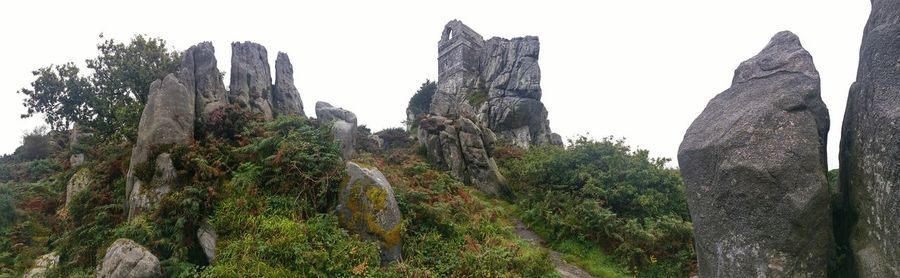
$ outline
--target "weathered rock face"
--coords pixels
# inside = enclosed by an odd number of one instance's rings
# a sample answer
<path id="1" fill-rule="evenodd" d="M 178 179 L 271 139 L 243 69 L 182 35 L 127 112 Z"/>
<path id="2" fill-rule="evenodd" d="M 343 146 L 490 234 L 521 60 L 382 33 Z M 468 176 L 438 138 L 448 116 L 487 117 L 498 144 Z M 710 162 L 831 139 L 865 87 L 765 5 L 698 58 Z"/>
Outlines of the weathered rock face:
<path id="1" fill-rule="evenodd" d="M 350 180 L 341 189 L 337 211 L 342 225 L 351 231 L 360 235 L 365 239 L 378 242 L 381 248 L 381 261 L 382 265 L 399 260 L 401 256 L 401 234 L 400 227 L 402 219 L 393 190 L 386 178 L 378 169 L 362 167 L 352 162 L 347 162 L 346 167 Z"/>
<path id="2" fill-rule="evenodd" d="M 456 120 L 452 120 L 439 116 L 430 116 L 420 121 L 418 138 L 419 142 L 425 146 L 428 159 L 437 165 L 449 169 L 452 176 L 463 181 L 474 185 L 480 190 L 490 195 L 497 196 L 505 196 L 509 194 L 505 179 L 501 175 L 495 162 L 492 157 L 493 145 L 496 140 L 495 135 L 489 129 L 480 127 L 467 118 L 460 118 Z"/>
<path id="3" fill-rule="evenodd" d="M 97 268 L 97 278 L 145 278 L 162 277 L 162 274 L 159 260 L 149 250 L 129 239 L 118 239 L 108 248 L 101 264 Z"/>
<path id="4" fill-rule="evenodd" d="M 266 120 L 271 120 L 273 116 L 271 101 L 272 87 L 272 81 L 266 47 L 252 42 L 234 42 L 232 45 L 232 52 L 230 90 L 230 96 L 231 102 L 260 115 Z"/>
<path id="5" fill-rule="evenodd" d="M 439 70 L 438 89 L 432 99 L 430 113 L 451 118 L 464 117 L 476 119 L 479 125 L 486 126 L 497 133 L 500 138 L 521 146 L 540 145 L 561 143 L 550 130 L 546 109 L 540 101 L 542 94 L 540 86 L 540 69 L 538 65 L 539 43 L 538 38 L 531 36 L 509 40 L 497 37 L 484 41 L 481 36 L 458 20 L 447 23 L 439 45 Z"/>
<path id="6" fill-rule="evenodd" d="M 195 101 L 196 109 L 195 114 L 200 120 L 205 120 L 207 115 L 214 110 L 228 104 L 227 93 L 222 78 L 222 74 L 217 67 L 217 61 L 215 57 L 215 50 L 211 42 L 203 42 L 189 48 L 184 52 L 177 76 L 187 90 L 195 95 Z"/>
<path id="7" fill-rule="evenodd" d="M 55 252 L 47 254 L 38 257 L 35 261 L 33 267 L 26 272 L 23 276 L 25 278 L 42 278 L 47 276 L 47 272 L 58 265 L 60 260 L 59 255 Z"/>
<path id="8" fill-rule="evenodd" d="M 858 277 L 900 277 L 900 189 L 900 124 L 900 74 L 897 63 L 900 58 L 900 23 L 895 19 L 900 18 L 900 2 L 876 0 L 872 3 L 871 13 L 864 32 L 856 81 L 851 88 L 843 121 L 840 151 L 840 174 L 842 191 L 847 193 L 846 199 L 849 205 L 849 218 L 857 221 L 849 223 L 849 238 L 843 240 L 849 242 Z"/>
<path id="9" fill-rule="evenodd" d="M 93 136 L 91 135 L 93 134 L 84 132 L 78 124 L 74 124 L 72 129 L 70 130 L 69 139 L 69 148 L 73 153 L 69 159 L 69 165 L 72 167 L 77 167 L 83 164 L 85 160 L 85 155 L 81 150 L 86 147 L 84 145 L 89 138 Z"/>
<path id="10" fill-rule="evenodd" d="M 78 170 L 72 177 L 67 184 L 66 193 L 66 201 L 65 206 L 67 207 L 76 194 L 82 191 L 91 187 L 95 182 L 92 169 L 86 167 Z"/>
<path id="11" fill-rule="evenodd" d="M 216 245 L 218 237 L 216 232 L 213 226 L 208 223 L 207 221 L 203 221 L 200 226 L 197 232 L 197 237 L 199 241 L 201 247 L 209 262 L 213 262 L 215 257 Z"/>
<path id="12" fill-rule="evenodd" d="M 272 95 L 272 100 L 273 112 L 277 115 L 296 115 L 305 116 L 302 101 L 299 92 L 294 84 L 293 73 L 293 67 L 287 54 L 279 52 L 275 64 L 275 83 Z"/>
<path id="13" fill-rule="evenodd" d="M 732 87 L 713 98 L 702 113 L 690 126 L 679 149 L 678 160 L 687 188 L 688 202 L 694 226 L 694 235 L 700 277 L 825 277 L 828 262 L 833 248 L 832 224 L 826 176 L 826 138 L 829 125 L 828 112 L 820 97 L 820 79 L 809 53 L 803 49 L 797 36 L 789 32 L 779 32 L 758 55 L 742 63 L 735 72 Z"/>
<path id="14" fill-rule="evenodd" d="M 316 103 L 315 109 L 318 120 L 322 123 L 333 123 L 332 131 L 335 139 L 339 142 L 343 161 L 349 161 L 353 154 L 355 143 L 355 137 L 357 126 L 357 119 L 354 113 L 343 108 L 335 107 L 328 103 L 320 101 Z"/>
<path id="15" fill-rule="evenodd" d="M 195 95 L 186 88 L 173 74 L 169 74 L 162 80 L 155 81 L 151 84 L 149 98 L 141 117 L 139 125 L 137 142 L 133 148 L 127 176 L 126 191 L 126 209 L 132 216 L 131 201 L 139 198 L 131 196 L 136 192 L 143 192 L 142 188 L 149 181 L 141 181 L 135 174 L 136 167 L 148 161 L 151 150 L 154 146 L 170 144 L 188 144 L 193 140 L 195 115 Z"/>
<path id="16" fill-rule="evenodd" d="M 175 184 L 177 177 L 177 172 L 168 153 L 162 153 L 156 157 L 154 164 L 155 166 L 152 179 L 148 181 L 141 181 L 135 182 L 130 192 L 128 201 L 130 205 L 128 209 L 128 219 L 131 219 L 145 211 L 151 209 L 153 205 L 159 202 L 165 195 L 169 193 Z"/>

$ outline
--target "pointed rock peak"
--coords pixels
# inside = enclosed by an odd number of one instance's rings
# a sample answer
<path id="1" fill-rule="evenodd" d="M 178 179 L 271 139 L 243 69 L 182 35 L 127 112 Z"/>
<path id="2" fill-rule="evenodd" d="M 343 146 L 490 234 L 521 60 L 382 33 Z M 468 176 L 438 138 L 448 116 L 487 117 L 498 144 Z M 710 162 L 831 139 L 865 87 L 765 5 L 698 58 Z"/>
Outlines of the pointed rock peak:
<path id="1" fill-rule="evenodd" d="M 819 75 L 813 63 L 812 57 L 802 46 L 798 36 L 789 31 L 781 31 L 773 36 L 767 45 L 760 53 L 741 64 L 735 72 L 733 84 L 741 83 L 756 79 L 767 77 L 780 72 L 803 74 L 812 79 L 818 79 Z"/>
<path id="2" fill-rule="evenodd" d="M 266 120 L 272 120 L 273 114 L 270 100 L 272 88 L 272 83 L 271 70 L 268 61 L 266 48 L 259 44 L 247 41 L 248 42 L 236 42 L 232 43 L 232 48 L 230 92 L 230 96 L 231 102 L 254 113 L 261 115 Z"/>
<path id="3" fill-rule="evenodd" d="M 305 116 L 303 105 L 299 92 L 294 84 L 293 71 L 293 67 L 287 54 L 279 51 L 276 59 L 275 66 L 275 83 L 272 98 L 273 111 L 278 115 L 298 115 Z"/>

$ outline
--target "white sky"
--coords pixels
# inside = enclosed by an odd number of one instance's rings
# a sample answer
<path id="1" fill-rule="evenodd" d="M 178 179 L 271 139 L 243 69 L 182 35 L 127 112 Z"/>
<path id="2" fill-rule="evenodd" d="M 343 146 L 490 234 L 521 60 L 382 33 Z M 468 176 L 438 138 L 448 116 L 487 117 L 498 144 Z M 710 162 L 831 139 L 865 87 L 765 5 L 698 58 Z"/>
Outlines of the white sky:
<path id="1" fill-rule="evenodd" d="M 540 36 L 543 100 L 548 109 L 552 130 L 569 139 L 584 133 L 596 138 L 608 136 L 625 137 L 630 145 L 650 150 L 652 156 L 674 158 L 686 129 L 711 98 L 729 87 L 733 72 L 740 62 L 756 54 L 777 31 L 790 30 L 798 34 L 805 48 L 811 52 L 822 79 L 822 96 L 829 108 L 832 121 L 828 147 L 830 168 L 837 168 L 837 149 L 848 88 L 855 78 L 861 34 L 869 11 L 869 1 L 800 0 L 618 1 L 309 1 L 305 3 L 285 3 L 253 0 L 236 2 L 210 1 L 55 1 L 3 1 L 0 5 L 0 95 L 0 153 L 10 153 L 20 144 L 22 132 L 42 123 L 40 118 L 20 120 L 22 96 L 15 92 L 32 81 L 32 69 L 72 61 L 82 66 L 84 60 L 97 56 L 98 33 L 124 42 L 137 33 L 163 38 L 180 51 L 201 41 L 213 41 L 221 71 L 230 71 L 230 42 L 251 40 L 267 46 L 272 67 L 278 50 L 289 54 L 295 69 L 295 81 L 309 114 L 314 114 L 314 102 L 321 100 L 350 109 L 372 130 L 401 126 L 409 98 L 426 78 L 437 79 L 437 44 L 445 22 L 458 18 L 486 38 L 531 35 Z"/>

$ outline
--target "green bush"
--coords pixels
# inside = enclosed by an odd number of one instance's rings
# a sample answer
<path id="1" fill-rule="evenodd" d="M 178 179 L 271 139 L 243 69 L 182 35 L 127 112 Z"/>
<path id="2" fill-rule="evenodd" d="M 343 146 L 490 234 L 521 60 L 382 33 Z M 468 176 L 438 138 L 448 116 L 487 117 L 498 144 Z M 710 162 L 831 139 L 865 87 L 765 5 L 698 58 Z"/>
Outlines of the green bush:
<path id="1" fill-rule="evenodd" d="M 426 80 L 412 97 L 408 103 L 407 112 L 414 114 L 414 122 L 410 125 L 414 127 L 418 125 L 418 121 L 420 117 L 428 113 L 433 96 L 437 90 L 437 85 L 435 81 Z"/>
<path id="2" fill-rule="evenodd" d="M 17 215 L 16 211 L 14 194 L 8 184 L 0 184 L 0 231 L 4 230 L 14 223 Z"/>
<path id="3" fill-rule="evenodd" d="M 683 185 L 677 170 L 665 168 L 666 159 L 650 159 L 646 150 L 633 151 L 620 140 L 615 141 L 610 138 L 596 141 L 581 137 L 565 148 L 548 146 L 531 148 L 523 154 L 506 156 L 511 159 L 501 159 L 500 163 L 520 197 L 519 204 L 523 220 L 531 224 L 546 227 L 553 242 L 574 238 L 591 242 L 612 253 L 636 273 L 654 273 L 666 276 L 682 276 L 688 274 L 693 266 L 692 231 Z"/>
<path id="4" fill-rule="evenodd" d="M 412 146 L 413 142 L 411 138 L 409 133 L 403 128 L 398 127 L 396 128 L 387 128 L 374 134 L 378 136 L 384 141 L 382 149 L 386 150 L 399 149 L 404 149 Z"/>

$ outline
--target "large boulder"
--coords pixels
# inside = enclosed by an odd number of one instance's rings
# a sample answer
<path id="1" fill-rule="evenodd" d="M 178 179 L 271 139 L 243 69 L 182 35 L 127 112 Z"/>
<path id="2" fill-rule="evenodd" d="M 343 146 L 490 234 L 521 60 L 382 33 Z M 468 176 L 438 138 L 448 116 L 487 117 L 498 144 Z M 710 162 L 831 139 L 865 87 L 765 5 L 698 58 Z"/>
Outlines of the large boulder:
<path id="1" fill-rule="evenodd" d="M 898 64 L 900 54 L 900 1 L 873 0 L 871 13 L 863 34 L 856 82 L 851 86 L 843 122 L 840 152 L 840 179 L 842 192 L 846 194 L 848 212 L 847 237 L 838 240 L 849 243 L 858 277 L 900 277 L 900 189 L 900 121 L 900 73 Z"/>
<path id="2" fill-rule="evenodd" d="M 133 189 L 139 187 L 150 181 L 142 180 L 136 176 L 136 168 L 148 162 L 154 147 L 173 144 L 189 144 L 193 140 L 195 117 L 195 95 L 185 87 L 181 81 L 173 74 L 169 74 L 162 80 L 154 81 L 150 86 L 150 94 L 139 123 L 137 139 L 132 151 L 128 172 L 126 178 L 126 211 L 130 211 L 130 200 L 134 199 L 131 195 L 135 192 L 141 192 Z"/>
<path id="3" fill-rule="evenodd" d="M 475 185 L 481 191 L 493 196 L 508 196 L 510 192 L 507 186 L 505 179 L 501 174 L 492 156 L 496 137 L 489 128 L 480 127 L 471 120 L 463 117 L 453 120 L 440 116 L 427 116 L 419 122 L 419 129 L 417 137 L 420 143 L 426 150 L 426 157 L 432 163 L 448 170 L 452 176 L 464 182 Z"/>
<path id="4" fill-rule="evenodd" d="M 349 161 L 352 156 L 355 146 L 355 141 L 357 125 L 357 119 L 354 113 L 348 110 L 339 107 L 335 107 L 328 103 L 320 101 L 316 103 L 315 110 L 317 118 L 321 123 L 328 124 L 332 124 L 332 133 L 335 139 L 340 145 L 340 146 L 343 161 Z"/>
<path id="5" fill-rule="evenodd" d="M 147 278 L 162 277 L 162 273 L 160 263 L 157 257 L 152 254 L 149 250 L 129 239 L 117 239 L 107 250 L 101 264 L 97 267 L 96 274 L 97 278 Z"/>
<path id="6" fill-rule="evenodd" d="M 294 84 L 293 72 L 293 67 L 287 54 L 279 52 L 276 59 L 275 66 L 275 82 L 272 94 L 272 106 L 273 112 L 277 115 L 296 115 L 305 116 L 303 105 L 299 92 Z"/>
<path id="7" fill-rule="evenodd" d="M 344 227 L 365 239 L 377 242 L 381 249 L 381 261 L 382 265 L 399 260 L 401 256 L 401 227 L 402 219 L 396 199 L 392 188 L 383 174 L 377 168 L 366 168 L 352 162 L 347 162 L 346 167 L 349 178 L 346 184 L 341 188 L 337 210 L 340 221 Z"/>
<path id="8" fill-rule="evenodd" d="M 694 237 L 700 277 L 825 277 L 833 248 L 832 223 L 826 172 L 826 138 L 829 126 L 828 112 L 820 97 L 820 80 L 811 56 L 801 45 L 797 36 L 789 32 L 777 33 L 759 54 L 741 64 L 736 70 L 731 87 L 713 98 L 689 128 L 679 149 L 678 160 L 686 186 L 687 197 L 694 228 Z"/>
<path id="9" fill-rule="evenodd" d="M 476 32 L 458 20 L 454 20 L 447 23 L 438 46 L 439 52 L 439 74 L 437 90 L 433 97 L 429 110 L 430 114 L 452 118 L 461 117 L 475 119 L 478 124 L 487 127 L 497 133 L 499 138 L 525 148 L 534 145 L 562 144 L 558 136 L 550 131 L 546 107 L 541 103 L 542 91 L 540 85 L 541 74 L 538 60 L 540 44 L 537 37 L 531 36 L 509 39 L 495 37 L 486 41 Z M 415 115 L 408 115 L 408 122 Z"/>
<path id="10" fill-rule="evenodd" d="M 252 42 L 233 42 L 232 49 L 230 89 L 230 96 L 231 102 L 241 107 L 259 115 L 266 120 L 274 119 L 271 104 L 272 82 L 266 47 Z"/>
<path id="11" fill-rule="evenodd" d="M 47 276 L 47 272 L 59 264 L 60 257 L 56 252 L 52 252 L 41 256 L 36 259 L 33 267 L 26 272 L 23 276 L 23 278 L 42 278 Z"/>
<path id="12" fill-rule="evenodd" d="M 227 92 L 222 79 L 222 74 L 217 67 L 217 61 L 215 55 L 215 50 L 211 42 L 203 42 L 189 48 L 184 52 L 177 76 L 182 82 L 189 92 L 195 95 L 195 114 L 200 120 L 205 120 L 209 113 L 228 104 Z"/>

